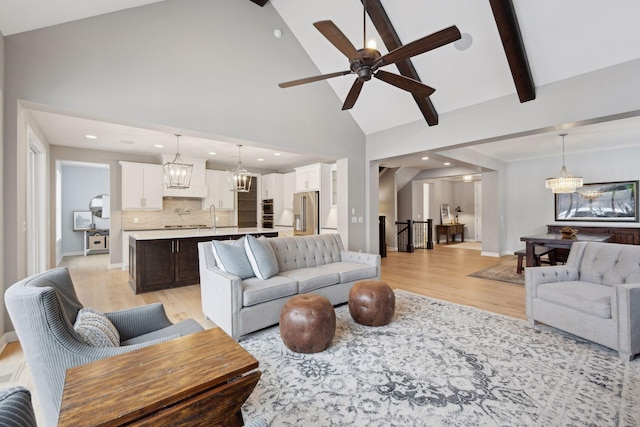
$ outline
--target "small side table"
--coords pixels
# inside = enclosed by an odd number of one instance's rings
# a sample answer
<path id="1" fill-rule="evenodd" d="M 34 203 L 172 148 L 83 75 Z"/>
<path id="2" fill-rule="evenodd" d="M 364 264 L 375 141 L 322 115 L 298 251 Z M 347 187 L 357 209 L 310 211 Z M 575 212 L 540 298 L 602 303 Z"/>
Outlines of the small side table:
<path id="1" fill-rule="evenodd" d="M 202 425 L 222 425 L 235 427 L 243 425 L 241 407 L 253 390 L 260 377 L 257 360 L 218 327 L 207 330 L 68 369 L 66 375 L 58 426 L 134 426 L 141 425 L 165 426 L 192 425 L 195 419 Z"/>
<path id="2" fill-rule="evenodd" d="M 460 234 L 461 238 L 461 242 L 464 242 L 464 224 L 457 224 L 453 223 L 451 224 L 435 225 L 436 229 L 437 243 L 440 244 L 440 235 L 444 234 L 446 237 L 446 244 L 449 244 L 451 239 L 451 242 L 455 242 L 455 238 L 456 234 Z"/>

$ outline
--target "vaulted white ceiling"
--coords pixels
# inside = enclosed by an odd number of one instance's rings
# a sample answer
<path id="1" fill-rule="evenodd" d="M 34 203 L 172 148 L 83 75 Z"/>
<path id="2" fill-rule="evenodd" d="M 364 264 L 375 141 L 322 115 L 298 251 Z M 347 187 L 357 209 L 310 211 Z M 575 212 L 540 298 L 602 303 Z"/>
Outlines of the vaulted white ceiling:
<path id="1" fill-rule="evenodd" d="M 472 37 L 472 45 L 464 51 L 448 45 L 413 58 L 412 62 L 423 82 L 437 90 L 430 98 L 439 114 L 515 93 L 515 88 L 488 0 L 382 0 L 383 5 L 403 44 L 453 25 Z M 640 2 L 628 0 L 603 1 L 599 0 L 513 0 L 534 83 L 536 87 L 640 58 L 640 27 L 636 22 L 640 12 Z M 274 7 L 286 23 L 287 28 L 281 28 L 282 37 L 296 37 L 322 74 L 349 69 L 348 60 L 313 27 L 313 22 L 332 19 L 358 49 L 362 45 L 363 21 L 361 0 L 271 0 L 265 7 Z M 0 30 L 5 36 L 57 24 L 156 2 L 152 0 L 0 0 Z M 366 135 L 424 119 L 412 97 L 408 93 L 375 79 L 366 83 L 354 108 L 343 114 L 351 114 Z M 542 144 L 547 144 L 551 154 L 557 154 L 558 142 L 557 131 L 521 138 L 517 141 L 483 144 L 482 149 L 485 154 L 506 161 L 521 160 L 535 155 L 526 151 L 533 138 L 537 138 L 535 156 L 545 152 Z M 38 119 L 43 121 L 43 129 L 56 136 L 52 142 L 76 140 L 78 144 L 87 142 L 61 133 L 74 127 L 69 123 L 55 122 L 55 117 L 42 114 Z M 600 126 L 581 129 L 582 138 L 589 140 L 592 147 L 612 148 L 612 139 Z M 330 84 L 339 99 L 343 102 L 354 80 L 354 75 L 349 75 L 309 84 Z M 625 135 L 619 144 L 628 145 L 640 142 L 640 125 L 636 118 L 619 122 Z M 120 152 L 125 141 L 130 139 L 113 127 L 108 138 Z M 280 77 L 282 82 L 307 77 L 293 69 Z M 367 20 L 367 34 L 377 36 L 371 22 Z M 273 150 L 254 153 L 262 157 L 273 156 Z M 219 151 L 235 151 L 235 145 L 228 144 Z M 378 48 L 384 55 L 386 51 L 378 35 Z M 617 132 L 618 127 L 613 123 L 606 131 Z M 264 163 L 264 167 L 277 169 L 280 165 Z M 385 71 L 397 72 L 396 66 L 385 67 Z M 405 156 L 404 161 L 415 160 L 415 156 Z M 299 86 L 281 90 L 297 91 Z M 184 146 L 183 155 L 191 150 Z M 75 125 L 88 125 L 89 120 Z M 100 124 L 102 131 L 109 124 Z M 81 133 L 92 133 L 91 128 Z"/>

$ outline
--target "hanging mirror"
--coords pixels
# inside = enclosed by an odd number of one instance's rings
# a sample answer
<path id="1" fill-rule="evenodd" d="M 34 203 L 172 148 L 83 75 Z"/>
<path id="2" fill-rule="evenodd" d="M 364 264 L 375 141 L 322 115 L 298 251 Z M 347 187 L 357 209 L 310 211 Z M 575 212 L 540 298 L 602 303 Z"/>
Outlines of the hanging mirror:
<path id="1" fill-rule="evenodd" d="M 93 215 L 99 218 L 109 218 L 110 210 L 110 196 L 107 194 L 103 194 L 95 197 L 90 200 L 89 208 Z"/>

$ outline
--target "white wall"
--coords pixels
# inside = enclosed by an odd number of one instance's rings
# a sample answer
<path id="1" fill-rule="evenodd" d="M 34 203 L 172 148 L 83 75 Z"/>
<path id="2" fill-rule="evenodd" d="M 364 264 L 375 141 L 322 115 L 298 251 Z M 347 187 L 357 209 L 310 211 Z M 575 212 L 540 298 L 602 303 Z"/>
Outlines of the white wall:
<path id="1" fill-rule="evenodd" d="M 286 75 L 315 75 L 318 71 L 270 3 L 261 8 L 248 1 L 168 0 L 158 3 L 5 37 L 5 102 L 4 121 L 5 245 L 5 281 L 13 282 L 21 275 L 23 260 L 18 242 L 23 240 L 19 226 L 26 215 L 19 207 L 20 193 L 26 178 L 20 151 L 22 140 L 17 106 L 22 105 L 32 109 L 71 113 L 89 118 L 201 136 L 347 160 L 349 212 L 352 208 L 365 217 L 365 155 L 364 135 L 349 114 L 340 111 L 340 101 L 325 81 L 284 91 L 276 85 Z M 349 249 L 364 250 L 367 238 L 366 223 L 348 222 Z M 272 37 L 273 28 L 284 28 L 282 39 Z"/>
<path id="2" fill-rule="evenodd" d="M 378 207 L 380 215 L 386 216 L 386 244 L 389 249 L 397 249 L 397 234 L 395 222 L 398 221 L 397 216 L 397 198 L 395 168 L 389 168 L 382 173 L 379 178 L 379 203 Z"/>
<path id="3" fill-rule="evenodd" d="M 525 162 L 516 162 L 508 164 L 507 169 L 505 211 L 509 213 L 504 220 L 506 231 L 505 252 L 511 252 L 525 247 L 519 240 L 521 236 L 546 232 L 546 224 L 557 224 L 570 225 L 578 229 L 582 226 L 607 225 L 639 227 L 638 223 L 555 222 L 554 203 L 554 195 L 544 187 L 544 180 L 559 173 L 562 162 L 559 158 L 533 160 Z M 600 152 L 573 154 L 565 158 L 568 171 L 575 176 L 581 176 L 585 183 L 590 183 L 640 180 L 640 168 L 637 163 L 640 158 L 640 148 L 607 151 L 605 156 Z M 487 186 L 483 177 L 483 192 Z"/>
<path id="4" fill-rule="evenodd" d="M 0 30 L 0 148 L 0 176 L 3 176 L 4 170 L 3 163 L 4 153 L 4 134 L 3 130 L 4 118 L 3 110 L 4 104 L 4 76 L 5 54 L 5 41 L 2 33 Z M 1 225 L 4 224 L 4 187 L 6 184 L 6 180 L 0 184 L 0 242 L 4 242 L 4 227 Z M 0 304 L 0 334 L 5 333 L 5 311 L 4 304 Z M 4 255 L 4 245 L 0 245 L 0 266 L 4 271 L 6 262 Z M 4 276 L 0 274 L 0 289 L 5 289 Z M 0 352 L 6 343 L 6 341 L 3 335 L 0 342 Z"/>
<path id="5" fill-rule="evenodd" d="M 498 140 L 534 133 L 575 126 L 585 121 L 605 121 L 627 115 L 640 115 L 640 86 L 637 81 L 640 70 L 640 59 L 536 88 L 536 100 L 520 104 L 515 94 L 455 111 L 441 113 L 438 126 L 428 127 L 423 120 L 367 136 L 367 161 L 376 162 L 385 158 L 448 147 L 462 147 L 468 144 Z M 523 224 L 519 227 L 540 229 L 548 220 L 533 217 L 530 211 L 524 218 L 516 216 L 507 207 L 508 198 L 520 198 L 526 207 L 545 193 L 507 192 L 507 187 L 531 185 L 535 181 L 529 176 L 513 177 L 504 171 L 505 165 L 474 152 L 467 155 L 467 159 L 476 159 L 476 165 L 486 168 L 483 178 L 483 251 L 493 254 L 509 252 L 514 245 L 514 232 L 507 233 L 507 225 L 516 222 Z M 615 157 L 604 151 L 598 155 L 600 162 L 599 168 L 616 168 Z M 556 175 L 559 162 L 554 162 L 555 169 L 547 171 L 546 177 Z M 419 174 L 416 178 L 436 177 Z M 377 200 L 371 200 L 372 206 L 377 204 Z"/>

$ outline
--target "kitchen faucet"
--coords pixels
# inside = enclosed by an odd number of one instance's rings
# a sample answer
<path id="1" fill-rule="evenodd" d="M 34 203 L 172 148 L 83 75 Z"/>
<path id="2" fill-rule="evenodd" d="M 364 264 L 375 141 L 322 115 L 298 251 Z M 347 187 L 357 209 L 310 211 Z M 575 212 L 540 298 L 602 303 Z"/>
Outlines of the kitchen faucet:
<path id="1" fill-rule="evenodd" d="M 216 218 L 217 216 L 215 204 L 212 203 L 209 208 L 209 220 L 211 220 L 213 221 L 211 229 L 212 228 L 215 232 L 216 228 Z M 212 214 L 212 209 L 213 211 L 213 217 Z"/>

